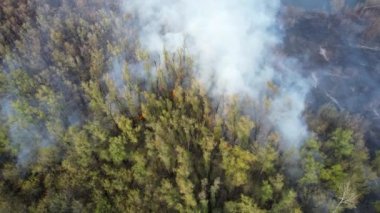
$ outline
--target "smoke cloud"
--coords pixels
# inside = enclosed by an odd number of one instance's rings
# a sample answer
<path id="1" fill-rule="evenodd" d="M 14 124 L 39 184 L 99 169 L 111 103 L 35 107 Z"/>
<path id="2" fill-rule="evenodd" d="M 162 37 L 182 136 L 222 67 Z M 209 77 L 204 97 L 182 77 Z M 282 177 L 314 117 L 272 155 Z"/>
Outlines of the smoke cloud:
<path id="1" fill-rule="evenodd" d="M 224 0 L 219 1 L 209 0 L 148 0 L 144 1 L 132 0 L 124 0 L 124 7 L 126 12 L 132 14 L 138 20 L 141 45 L 153 55 L 161 54 L 164 50 L 175 53 L 179 48 L 185 47 L 186 51 L 195 59 L 199 79 L 208 87 L 212 86 L 211 93 L 215 95 L 237 95 L 248 96 L 259 102 L 263 101 L 268 93 L 268 83 L 273 82 L 278 86 L 278 90 L 271 98 L 272 103 L 269 118 L 280 133 L 286 146 L 298 146 L 307 135 L 306 126 L 302 120 L 302 114 L 305 96 L 309 89 L 307 81 L 297 74 L 297 65 L 293 62 L 286 62 L 291 60 L 281 59 L 275 51 L 276 47 L 281 44 L 282 36 L 277 20 L 277 14 L 281 4 L 278 0 L 269 1 L 253 0 L 238 0 L 234 1 Z M 282 64 L 275 68 L 272 64 Z M 277 60 L 285 61 L 278 63 Z"/>

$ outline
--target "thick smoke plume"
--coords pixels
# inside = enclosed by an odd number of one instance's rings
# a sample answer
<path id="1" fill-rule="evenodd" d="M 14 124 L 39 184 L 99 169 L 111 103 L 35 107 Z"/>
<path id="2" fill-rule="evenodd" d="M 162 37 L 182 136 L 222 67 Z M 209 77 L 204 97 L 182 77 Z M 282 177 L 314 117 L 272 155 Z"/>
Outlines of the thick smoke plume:
<path id="1" fill-rule="evenodd" d="M 304 101 L 308 88 L 306 81 L 296 73 L 297 64 L 287 59 L 280 59 L 279 53 L 275 53 L 276 48 L 281 42 L 282 38 L 280 28 L 277 19 L 277 14 L 280 7 L 280 1 L 276 0 L 267 1 L 255 0 L 238 0 L 234 1 L 226 0 L 217 1 L 211 0 L 149 0 L 145 1 L 131 0 L 125 0 L 124 9 L 129 13 L 136 17 L 139 23 L 140 43 L 153 55 L 159 54 L 163 51 L 174 52 L 183 47 L 195 60 L 198 70 L 199 79 L 208 87 L 212 86 L 211 93 L 215 95 L 236 95 L 247 96 L 262 103 L 269 92 L 268 84 L 273 83 L 278 87 L 275 94 L 270 96 L 272 102 L 269 112 L 269 119 L 281 134 L 284 145 L 298 146 L 307 135 L 307 131 L 301 117 L 304 106 Z"/>

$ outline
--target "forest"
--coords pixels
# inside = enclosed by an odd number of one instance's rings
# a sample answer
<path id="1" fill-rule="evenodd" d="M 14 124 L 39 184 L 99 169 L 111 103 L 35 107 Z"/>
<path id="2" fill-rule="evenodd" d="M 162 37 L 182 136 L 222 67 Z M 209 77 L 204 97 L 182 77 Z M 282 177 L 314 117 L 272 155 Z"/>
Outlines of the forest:
<path id="1" fill-rule="evenodd" d="M 193 15 L 193 3 L 174 3 L 170 0 L 0 0 L 0 212 L 229 212 L 233 213 L 290 212 L 380 212 L 380 114 L 380 34 L 380 8 L 364 1 L 351 5 L 338 4 L 330 11 L 311 11 L 282 3 L 259 6 L 264 1 L 219 1 L 227 6 L 235 2 L 243 6 L 231 6 L 230 14 L 241 14 L 244 18 L 250 11 L 240 10 L 247 2 L 258 10 L 251 21 L 256 28 L 244 35 L 235 35 L 246 30 L 235 23 L 245 23 L 244 19 L 221 19 L 227 28 L 216 26 L 197 27 L 211 18 L 217 26 L 219 12 L 225 8 L 208 9 L 213 1 L 209 0 L 197 9 L 208 11 L 211 16 Z M 171 47 L 171 30 L 189 34 L 189 43 Z M 161 17 L 156 16 L 169 10 L 171 2 L 177 8 L 182 8 L 183 22 L 176 23 L 172 10 Z M 232 70 L 247 67 L 247 71 L 236 75 Z M 262 60 L 271 65 L 255 64 L 249 60 Z M 156 26 L 150 19 L 158 20 L 168 26 Z M 281 28 L 273 29 L 272 25 L 281 19 Z M 162 11 L 156 8 L 157 4 L 169 4 Z M 263 17 L 266 11 L 273 11 L 272 18 Z M 164 48 L 156 48 L 156 44 L 162 40 Z M 208 32 L 220 28 L 218 35 Z M 157 33 L 165 38 L 157 42 Z M 247 72 L 254 69 L 266 70 L 257 72 Z M 201 0 L 194 0 L 195 4 L 202 4 Z M 216 39 L 208 39 L 210 33 Z"/>

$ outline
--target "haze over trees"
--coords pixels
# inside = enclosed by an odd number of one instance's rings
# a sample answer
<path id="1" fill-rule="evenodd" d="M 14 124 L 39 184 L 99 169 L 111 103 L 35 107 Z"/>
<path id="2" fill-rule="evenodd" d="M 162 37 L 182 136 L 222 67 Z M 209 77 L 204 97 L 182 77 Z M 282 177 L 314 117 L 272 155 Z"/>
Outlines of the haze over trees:
<path id="1" fill-rule="evenodd" d="M 298 146 L 284 145 L 282 130 L 269 118 L 281 88 L 275 81 L 265 82 L 267 92 L 261 101 L 244 94 L 216 94 L 199 77 L 197 59 L 184 47 L 172 52 L 163 50 L 158 56 L 152 54 L 140 43 L 134 17 L 120 8 L 121 1 L 94 0 L 1 0 L 0 6 L 0 212 L 342 212 L 361 208 L 370 211 L 380 211 L 379 191 L 380 152 L 369 148 L 367 141 L 367 121 L 360 116 L 341 109 L 332 103 L 307 108 L 303 114 L 309 133 L 307 138 Z"/>

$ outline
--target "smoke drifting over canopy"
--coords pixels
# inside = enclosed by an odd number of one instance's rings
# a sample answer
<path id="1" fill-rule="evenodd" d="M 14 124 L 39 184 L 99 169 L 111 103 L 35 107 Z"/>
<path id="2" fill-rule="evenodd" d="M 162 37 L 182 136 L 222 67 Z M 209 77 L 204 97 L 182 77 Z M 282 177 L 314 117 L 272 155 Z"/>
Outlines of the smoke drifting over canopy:
<path id="1" fill-rule="evenodd" d="M 148 0 L 143 2 L 136 0 L 126 0 L 124 7 L 127 12 L 133 14 L 139 22 L 140 42 L 153 56 L 159 54 L 164 50 L 175 53 L 179 48 L 185 47 L 186 51 L 195 58 L 195 63 L 199 69 L 197 74 L 204 85 L 211 87 L 212 94 L 219 95 L 223 94 L 248 96 L 257 101 L 263 101 L 268 91 L 268 82 L 274 82 L 279 88 L 278 92 L 272 97 L 272 105 L 269 118 L 281 134 L 283 140 L 287 145 L 298 146 L 307 134 L 306 128 L 301 118 L 301 114 L 304 108 L 304 101 L 308 88 L 304 79 L 297 75 L 295 63 L 288 59 L 281 59 L 275 52 L 276 46 L 280 44 L 282 39 L 280 28 L 277 19 L 277 14 L 280 7 L 280 1 L 243 0 L 232 1 L 226 0 L 219 1 L 207 0 L 184 0 L 180 1 L 166 0 Z M 279 59 L 281 65 L 274 68 L 273 64 L 277 64 Z"/>

